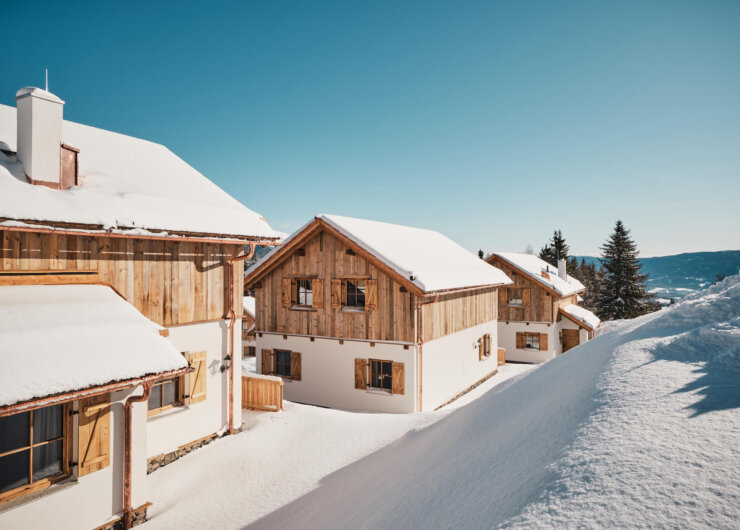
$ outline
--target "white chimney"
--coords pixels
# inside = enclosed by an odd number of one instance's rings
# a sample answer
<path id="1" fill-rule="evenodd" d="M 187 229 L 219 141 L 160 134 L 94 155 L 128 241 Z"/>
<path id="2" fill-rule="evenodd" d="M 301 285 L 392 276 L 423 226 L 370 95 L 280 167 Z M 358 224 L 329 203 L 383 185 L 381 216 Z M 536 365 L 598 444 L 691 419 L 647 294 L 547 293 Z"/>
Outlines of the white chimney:
<path id="1" fill-rule="evenodd" d="M 17 157 L 22 163 L 26 175 L 32 183 L 45 185 L 55 188 L 61 187 L 61 179 L 60 162 L 62 138 L 63 107 L 64 101 L 48 91 L 33 87 L 26 87 L 21 89 L 16 93 L 17 111 Z"/>
<path id="2" fill-rule="evenodd" d="M 561 279 L 566 280 L 567 280 L 566 264 L 566 260 L 564 259 L 558 259 L 558 275 Z"/>

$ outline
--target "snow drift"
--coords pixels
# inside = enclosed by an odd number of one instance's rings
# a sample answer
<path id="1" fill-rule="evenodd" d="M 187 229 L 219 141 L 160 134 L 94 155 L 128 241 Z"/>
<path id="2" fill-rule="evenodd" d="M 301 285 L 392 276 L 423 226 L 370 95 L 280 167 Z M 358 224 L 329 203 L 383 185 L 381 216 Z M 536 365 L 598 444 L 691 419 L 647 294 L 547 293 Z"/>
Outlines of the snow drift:
<path id="1" fill-rule="evenodd" d="M 423 430 L 414 432 L 327 477 L 317 489 L 253 524 L 258 528 L 426 528 L 519 526 L 523 527 L 598 526 L 735 526 L 740 515 L 740 394 L 740 277 L 736 276 L 688 298 L 672 308 L 622 324 L 513 382 L 508 382 Z"/>

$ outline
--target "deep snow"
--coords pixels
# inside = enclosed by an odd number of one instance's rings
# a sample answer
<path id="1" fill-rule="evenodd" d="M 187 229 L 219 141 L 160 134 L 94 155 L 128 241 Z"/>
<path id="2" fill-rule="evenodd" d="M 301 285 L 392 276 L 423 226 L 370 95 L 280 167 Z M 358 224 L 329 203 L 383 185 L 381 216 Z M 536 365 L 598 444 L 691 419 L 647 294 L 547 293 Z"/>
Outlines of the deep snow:
<path id="1" fill-rule="evenodd" d="M 151 528 L 242 527 L 254 521 L 254 528 L 485 528 L 505 526 L 528 527 L 736 527 L 740 514 L 740 384 L 740 277 L 733 277 L 668 309 L 631 321 L 604 324 L 597 338 L 498 386 L 480 388 L 453 407 L 437 412 L 407 415 L 361 414 L 290 404 L 284 414 L 246 413 L 252 429 L 238 436 L 224 438 L 150 475 Z"/>
<path id="2" fill-rule="evenodd" d="M 423 430 L 414 432 L 326 478 L 319 488 L 257 522 L 255 528 L 476 528 L 514 525 L 522 527 L 623 527 L 646 526 L 737 527 L 740 510 L 740 394 L 738 363 L 740 359 L 740 277 L 736 276 L 687 299 L 678 306 L 623 324 L 543 366 L 497 392 L 492 392 Z"/>

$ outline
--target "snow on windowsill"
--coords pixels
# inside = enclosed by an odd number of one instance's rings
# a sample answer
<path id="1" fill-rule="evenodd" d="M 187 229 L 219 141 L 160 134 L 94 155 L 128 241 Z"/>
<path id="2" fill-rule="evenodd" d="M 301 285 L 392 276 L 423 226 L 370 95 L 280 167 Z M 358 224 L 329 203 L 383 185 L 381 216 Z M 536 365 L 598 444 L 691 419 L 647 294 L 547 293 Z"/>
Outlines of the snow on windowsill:
<path id="1" fill-rule="evenodd" d="M 294 305 L 289 308 L 290 310 L 303 311 L 317 311 L 317 309 L 313 307 L 307 306 Z"/>
<path id="2" fill-rule="evenodd" d="M 352 307 L 348 306 L 346 307 L 342 307 L 341 311 L 343 312 L 354 313 L 367 313 L 366 309 L 362 308 Z"/>
<path id="3" fill-rule="evenodd" d="M 372 394 L 388 396 L 392 396 L 393 395 L 391 391 L 382 390 L 382 389 L 371 388 L 367 388 L 365 392 Z"/>

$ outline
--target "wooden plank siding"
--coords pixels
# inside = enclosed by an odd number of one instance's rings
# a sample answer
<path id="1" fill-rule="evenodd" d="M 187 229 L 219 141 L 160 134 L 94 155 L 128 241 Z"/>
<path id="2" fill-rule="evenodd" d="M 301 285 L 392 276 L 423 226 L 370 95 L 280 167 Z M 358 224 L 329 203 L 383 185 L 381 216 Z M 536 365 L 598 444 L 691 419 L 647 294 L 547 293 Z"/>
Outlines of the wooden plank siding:
<path id="1" fill-rule="evenodd" d="M 0 271 L 32 271 L 36 270 L 63 271 L 98 271 L 98 282 L 109 283 L 144 315 L 163 326 L 221 319 L 228 317 L 228 261 L 243 249 L 240 245 L 136 239 L 7 231 L 0 229 Z M 241 289 L 235 289 L 234 308 L 242 308 Z M 233 268 L 237 278 L 235 285 L 241 285 L 241 267 L 237 266 Z M 237 309 L 237 315 L 241 314 L 241 309 Z"/>
<path id="2" fill-rule="evenodd" d="M 305 243 L 302 252 L 295 252 L 263 278 L 256 289 L 256 329 L 261 331 L 300 335 L 322 336 L 373 340 L 414 342 L 414 296 L 402 291 L 397 283 L 360 256 L 347 253 L 347 246 L 327 232 L 319 232 Z M 332 308 L 331 297 L 331 280 L 338 278 L 360 278 L 377 280 L 377 309 L 362 311 L 344 311 L 340 308 Z M 321 308 L 299 309 L 283 308 L 281 292 L 283 278 L 303 278 L 320 279 L 323 283 L 323 303 Z"/>
<path id="3" fill-rule="evenodd" d="M 488 288 L 454 294 L 440 295 L 437 302 L 422 306 L 423 329 L 424 341 L 429 341 L 477 325 L 496 319 L 498 312 L 498 288 Z"/>
<path id="4" fill-rule="evenodd" d="M 502 270 L 514 283 L 507 288 L 513 288 L 529 289 L 529 299 L 527 305 L 519 306 L 509 306 L 508 301 L 508 292 L 506 287 L 501 288 L 498 304 L 498 316 L 501 321 L 555 322 L 558 318 L 558 307 L 577 303 L 577 294 L 566 297 L 560 297 L 552 294 L 539 284 L 503 260 L 497 259 L 492 264 Z"/>

